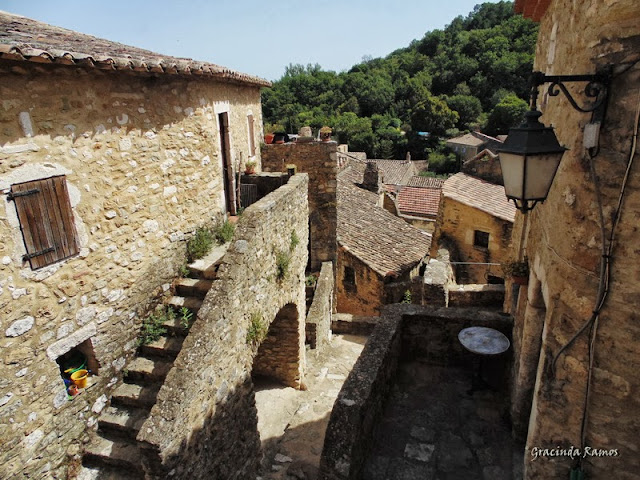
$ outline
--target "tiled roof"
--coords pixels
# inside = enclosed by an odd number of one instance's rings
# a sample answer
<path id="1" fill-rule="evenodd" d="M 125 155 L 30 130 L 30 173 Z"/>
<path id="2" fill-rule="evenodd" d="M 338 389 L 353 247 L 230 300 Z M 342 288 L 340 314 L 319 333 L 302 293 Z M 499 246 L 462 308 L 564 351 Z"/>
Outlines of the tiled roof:
<path id="1" fill-rule="evenodd" d="M 99 38 L 54 26 L 24 17 L 0 11 L 0 59 L 50 64 L 71 65 L 108 70 L 158 74 L 174 74 L 214 78 L 236 83 L 248 84 L 260 87 L 272 85 L 267 80 L 254 76 L 238 72 L 218 65 L 195 61 L 191 59 L 166 56 L 139 48 Z"/>
<path id="2" fill-rule="evenodd" d="M 496 185 L 463 173 L 457 173 L 445 181 L 443 187 L 443 194 L 445 198 L 450 198 L 485 212 L 502 219 L 513 222 L 515 218 L 516 209 L 513 203 L 509 202 L 506 197 L 504 187 L 500 185 Z"/>
<path id="3" fill-rule="evenodd" d="M 365 163 L 374 162 L 383 173 L 383 183 L 393 185 L 406 185 L 411 177 L 416 174 L 415 167 L 412 161 L 408 160 L 398 160 L 376 159 L 366 159 L 361 161 Z M 357 162 L 362 160 L 353 160 Z"/>
<path id="4" fill-rule="evenodd" d="M 441 188 L 444 182 L 444 179 L 430 177 L 418 176 L 412 176 L 408 183 L 409 187 L 434 188 Z"/>
<path id="5" fill-rule="evenodd" d="M 362 182 L 362 172 L 364 165 L 356 164 L 348 167 L 338 175 L 338 222 L 337 231 L 339 244 L 382 276 L 394 273 L 399 275 L 414 267 L 423 258 L 428 254 L 431 242 L 431 235 L 411 226 L 401 219 L 381 208 L 376 206 L 378 195 L 360 188 L 356 184 Z"/>
<path id="6" fill-rule="evenodd" d="M 437 217 L 441 196 L 441 188 L 427 188 L 406 186 L 398 193 L 397 200 L 398 209 L 402 214 L 415 216 L 428 217 Z"/>
<path id="7" fill-rule="evenodd" d="M 486 140 L 478 138 L 472 134 L 470 133 L 458 137 L 447 139 L 445 143 L 450 143 L 471 146 L 478 146 L 486 142 Z"/>

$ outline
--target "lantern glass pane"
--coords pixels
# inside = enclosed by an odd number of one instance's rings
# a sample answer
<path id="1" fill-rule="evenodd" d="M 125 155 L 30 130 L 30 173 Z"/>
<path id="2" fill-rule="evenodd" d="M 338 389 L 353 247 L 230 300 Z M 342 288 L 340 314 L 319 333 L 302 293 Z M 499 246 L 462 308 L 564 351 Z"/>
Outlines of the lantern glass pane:
<path id="1" fill-rule="evenodd" d="M 499 156 L 503 178 L 506 196 L 522 199 L 523 194 L 523 180 L 525 156 L 506 152 L 501 152 Z"/>
<path id="2" fill-rule="evenodd" d="M 525 192 L 525 199 L 530 200 L 544 200 L 547 196 L 563 153 L 553 153 L 544 155 L 531 155 L 526 158 L 526 174 L 527 178 Z"/>

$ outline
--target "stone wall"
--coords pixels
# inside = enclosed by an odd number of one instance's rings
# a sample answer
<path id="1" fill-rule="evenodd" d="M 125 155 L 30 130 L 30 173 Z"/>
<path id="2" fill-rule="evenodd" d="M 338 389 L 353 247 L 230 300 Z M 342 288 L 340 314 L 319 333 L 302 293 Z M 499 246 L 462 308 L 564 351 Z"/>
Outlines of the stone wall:
<path id="1" fill-rule="evenodd" d="M 616 231 L 608 298 L 600 314 L 593 350 L 593 367 L 589 367 L 588 328 L 558 358 L 555 373 L 551 371 L 552 360 L 590 318 L 595 306 L 601 255 L 600 222 L 595 189 L 590 173 L 589 159 L 582 145 L 584 125 L 590 121 L 590 115 L 575 111 L 563 96 L 546 98 L 541 91 L 542 121 L 547 125 L 553 124 L 560 143 L 569 148 L 564 155 L 547 200 L 529 215 L 524 246 L 519 244 L 519 235 L 514 234 L 514 252 L 525 247 L 532 269 L 529 290 L 520 289 L 520 304 L 517 308 L 518 355 L 521 368 L 516 395 L 524 396 L 529 388 L 530 414 L 520 420 L 528 428 L 527 448 L 581 447 L 581 428 L 588 374 L 592 379 L 584 434 L 586 446 L 606 452 L 616 451 L 616 456 L 585 456 L 582 466 L 589 478 L 637 478 L 640 465 L 638 438 L 640 411 L 639 347 L 640 329 L 637 316 L 640 252 L 638 248 L 638 216 L 640 212 L 640 191 L 634 165 L 624 198 L 621 219 Z M 534 69 L 551 74 L 588 74 L 605 65 L 614 67 L 606 118 L 602 127 L 594 167 L 598 177 L 608 236 L 631 150 L 640 82 L 640 51 L 640 26 L 637 0 L 620 0 L 616 2 L 577 2 L 570 0 L 553 0 L 541 20 Z M 566 478 L 573 461 L 567 456 L 534 458 L 526 454 L 525 479 Z M 580 104 L 588 103 L 583 94 L 585 83 L 568 85 Z M 525 220 L 519 214 L 515 227 L 521 229 Z M 521 412 L 526 402 L 520 399 Z"/>
<path id="2" fill-rule="evenodd" d="M 109 395 L 135 346 L 135 339 L 146 308 L 166 290 L 185 258 L 184 239 L 202 223 L 222 220 L 224 207 L 217 114 L 227 111 L 230 119 L 232 162 L 237 165 L 248 158 L 248 113 L 261 124 L 260 94 L 257 88 L 206 80 L 104 73 L 77 68 L 4 62 L 0 64 L 0 189 L 3 195 L 0 207 L 0 325 L 2 329 L 0 375 L 0 435 L 3 440 L 0 455 L 0 478 L 65 477 L 67 456 L 77 454 L 84 429 L 95 426 L 103 395 Z M 22 261 L 24 246 L 14 204 L 5 197 L 11 184 L 65 174 L 80 248 L 79 255 L 35 271 Z M 94 369 L 91 388 L 68 402 L 56 358 L 84 341 L 100 368 Z"/>
<path id="3" fill-rule="evenodd" d="M 384 304 L 386 296 L 384 278 L 346 249 L 341 247 L 338 251 L 338 259 L 337 264 L 343 268 L 336 269 L 336 286 L 337 308 L 340 313 L 348 313 L 360 316 L 379 316 L 380 309 Z M 345 268 L 352 269 L 355 281 L 351 282 L 345 278 Z"/>
<path id="4" fill-rule="evenodd" d="M 337 144 L 333 142 L 314 142 L 310 143 L 267 144 L 262 146 L 262 167 L 265 172 L 287 172 L 287 165 L 295 165 L 297 172 L 303 172 L 309 174 L 310 244 L 310 267 L 312 271 L 319 271 L 323 262 L 336 260 L 337 196 Z"/>
<path id="5" fill-rule="evenodd" d="M 500 263 L 506 261 L 509 255 L 509 246 L 513 224 L 477 209 L 447 197 L 443 196 L 432 246 L 432 255 L 443 242 L 451 245 L 456 254 L 451 261 L 489 263 Z M 486 273 L 499 277 L 504 276 L 500 267 L 481 265 L 456 265 L 455 270 L 457 283 L 487 283 Z M 475 229 L 489 233 L 489 246 L 486 248 L 474 245 L 474 233 Z"/>
<path id="6" fill-rule="evenodd" d="M 145 467 L 153 478 L 164 478 L 172 472 L 176 478 L 207 479 L 211 478 L 240 479 L 255 478 L 260 446 L 254 395 L 251 376 L 254 365 L 263 373 L 268 373 L 290 385 L 299 387 L 303 381 L 304 355 L 305 281 L 308 235 L 307 174 L 296 174 L 286 184 L 246 209 L 237 224 L 235 236 L 186 340 L 158 395 L 157 402 L 137 437 L 143 448 Z M 279 322 L 269 335 L 277 335 L 276 329 L 287 332 L 280 340 L 287 348 L 274 352 L 278 360 L 266 359 L 264 350 L 257 359 L 258 346 L 247 340 L 247 333 L 252 317 L 258 317 L 269 323 Z M 289 266 L 284 276 L 278 274 L 276 256 L 282 251 L 290 257 Z M 296 232 L 300 242 L 292 247 L 291 232 Z M 293 318 L 297 324 L 297 335 L 292 334 Z M 265 340 L 273 351 L 273 341 Z M 281 354 L 286 351 L 286 360 Z"/>
<path id="7" fill-rule="evenodd" d="M 448 288 L 448 307 L 475 307 L 494 308 L 502 311 L 505 295 L 505 286 L 501 284 L 467 284 L 463 285 L 450 285 Z"/>
<path id="8" fill-rule="evenodd" d="M 306 337 L 312 348 L 322 350 L 331 339 L 331 325 L 333 309 L 334 287 L 334 279 L 333 264 L 330 262 L 324 262 L 321 269 L 314 292 L 313 300 L 308 312 L 306 320 Z"/>
<path id="9" fill-rule="evenodd" d="M 364 461 L 371 447 L 371 435 L 374 427 L 380 416 L 391 385 L 392 379 L 396 371 L 401 347 L 400 342 L 401 316 L 383 318 L 376 326 L 342 388 L 334 405 L 326 431 L 318 478 L 320 480 L 360 479 Z"/>

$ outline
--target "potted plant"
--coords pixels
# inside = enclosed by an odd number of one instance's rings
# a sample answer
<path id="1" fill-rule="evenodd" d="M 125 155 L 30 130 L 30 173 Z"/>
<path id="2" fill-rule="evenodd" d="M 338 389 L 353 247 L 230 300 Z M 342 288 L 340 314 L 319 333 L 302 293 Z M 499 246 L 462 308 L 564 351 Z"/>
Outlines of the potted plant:
<path id="1" fill-rule="evenodd" d="M 502 267 L 504 274 L 512 277 L 513 282 L 520 285 L 525 285 L 528 283 L 529 273 L 529 269 L 528 258 L 525 256 L 523 260 L 511 260 L 503 264 Z"/>
<path id="2" fill-rule="evenodd" d="M 319 134 L 320 132 L 320 138 L 323 142 L 327 142 L 331 140 L 332 129 L 328 126 L 324 126 L 320 129 Z"/>
<path id="3" fill-rule="evenodd" d="M 266 144 L 272 144 L 274 140 L 275 134 L 275 132 L 281 128 L 279 125 L 275 124 L 268 124 L 268 123 L 264 125 L 264 140 Z"/>
<path id="4" fill-rule="evenodd" d="M 245 174 L 249 175 L 257 173 L 256 172 L 256 170 L 257 162 L 253 161 L 250 161 L 246 163 L 245 168 Z"/>

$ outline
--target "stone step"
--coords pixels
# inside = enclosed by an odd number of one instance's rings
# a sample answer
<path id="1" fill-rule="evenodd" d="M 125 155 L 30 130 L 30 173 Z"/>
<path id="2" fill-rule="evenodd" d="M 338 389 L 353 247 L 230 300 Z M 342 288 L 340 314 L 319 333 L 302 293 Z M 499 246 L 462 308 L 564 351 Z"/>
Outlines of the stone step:
<path id="1" fill-rule="evenodd" d="M 148 410 L 127 406 L 110 406 L 103 410 L 98 420 L 99 431 L 102 432 L 120 435 L 127 437 L 134 441 L 137 434 L 149 414 Z"/>
<path id="2" fill-rule="evenodd" d="M 138 445 L 133 441 L 128 441 L 125 439 L 116 439 L 112 440 L 99 436 L 95 436 L 93 440 L 86 446 L 83 455 L 83 461 L 86 465 L 91 466 L 109 465 L 121 468 L 125 471 L 134 474 L 143 474 Z"/>
<path id="3" fill-rule="evenodd" d="M 202 304 L 203 300 L 198 298 L 192 297 L 182 297 L 177 295 L 171 297 L 168 302 L 168 304 L 178 310 L 182 307 L 186 307 L 194 313 L 194 317 L 196 315 Z M 178 314 L 179 317 L 179 311 Z"/>
<path id="4" fill-rule="evenodd" d="M 76 480 L 144 480 L 144 476 L 142 472 L 130 470 L 124 470 L 124 469 L 109 465 L 102 465 L 98 467 L 85 466 L 83 465 L 77 475 Z"/>
<path id="5" fill-rule="evenodd" d="M 187 266 L 190 272 L 190 276 L 197 278 L 214 279 L 216 276 L 218 266 L 230 245 L 230 243 L 214 247 L 206 256 L 201 259 L 196 260 Z"/>
<path id="6" fill-rule="evenodd" d="M 173 364 L 173 362 L 169 360 L 159 358 L 151 359 L 143 357 L 136 357 L 128 366 L 128 371 L 127 380 L 139 383 L 140 382 L 149 382 L 153 383 L 162 382 L 170 370 Z"/>
<path id="7" fill-rule="evenodd" d="M 148 344 L 141 346 L 140 350 L 144 356 L 158 356 L 170 358 L 175 358 L 181 350 L 184 339 L 184 336 L 162 336 L 157 340 Z"/>
<path id="8" fill-rule="evenodd" d="M 128 405 L 133 407 L 150 409 L 155 404 L 157 395 L 160 388 L 160 385 L 143 385 L 124 383 L 114 390 L 111 400 L 112 405 Z"/>
<path id="9" fill-rule="evenodd" d="M 214 281 L 200 278 L 179 278 L 175 284 L 175 288 L 177 295 L 184 297 L 194 297 L 202 299 L 206 296 L 206 294 Z"/>

